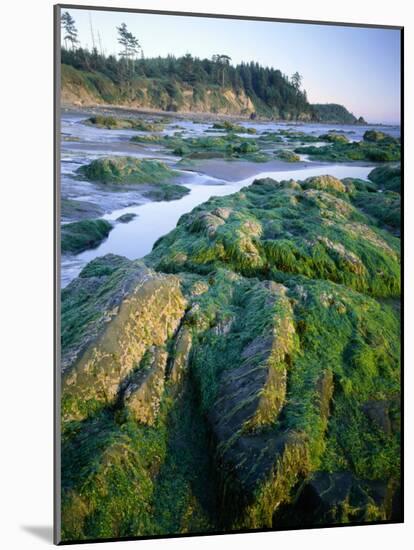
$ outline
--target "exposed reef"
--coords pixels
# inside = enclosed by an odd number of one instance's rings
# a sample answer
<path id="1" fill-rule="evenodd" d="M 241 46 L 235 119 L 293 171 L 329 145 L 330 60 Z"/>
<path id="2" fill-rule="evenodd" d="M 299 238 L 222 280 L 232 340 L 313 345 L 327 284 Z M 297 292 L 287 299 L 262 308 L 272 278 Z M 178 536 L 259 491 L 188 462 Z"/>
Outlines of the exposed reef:
<path id="1" fill-rule="evenodd" d="M 400 264 L 398 167 L 371 171 L 370 181 L 319 176 L 299 181 L 257 180 L 233 195 L 214 197 L 181 217 L 175 229 L 155 243 L 153 251 L 140 262 L 109 254 L 93 261 L 62 291 L 62 524 L 64 540 L 330 524 L 398 519 L 400 459 L 400 329 L 399 324 Z"/>
<path id="2" fill-rule="evenodd" d="M 295 153 L 306 154 L 316 160 L 327 161 L 345 162 L 350 161 L 391 162 L 399 161 L 401 156 L 400 145 L 400 140 L 378 131 L 370 130 L 365 132 L 364 137 L 362 141 L 348 142 L 345 136 L 337 136 L 328 140 L 334 142 L 324 147 L 308 146 L 299 147 L 295 149 Z M 328 134 L 322 137 L 326 139 L 334 134 Z"/>
<path id="3" fill-rule="evenodd" d="M 87 249 L 96 247 L 108 236 L 113 227 L 111 223 L 103 219 L 95 219 L 91 220 L 83 220 L 81 221 L 68 223 L 61 226 L 61 249 L 62 253 L 70 253 L 74 254 L 79 253 Z"/>
<path id="4" fill-rule="evenodd" d="M 122 185 L 123 184 L 143 184 L 160 183 L 170 179 L 178 174 L 162 162 L 155 160 L 150 160 L 146 159 L 142 160 L 131 157 L 107 157 L 94 160 L 90 163 L 77 169 L 79 174 L 89 180 L 101 183 Z"/>

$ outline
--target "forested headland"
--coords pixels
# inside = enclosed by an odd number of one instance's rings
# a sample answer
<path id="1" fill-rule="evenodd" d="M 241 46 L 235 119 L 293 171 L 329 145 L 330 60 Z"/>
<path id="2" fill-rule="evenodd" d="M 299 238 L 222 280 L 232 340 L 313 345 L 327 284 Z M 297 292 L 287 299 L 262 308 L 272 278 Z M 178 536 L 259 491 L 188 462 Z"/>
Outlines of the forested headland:
<path id="1" fill-rule="evenodd" d="M 288 120 L 315 121 L 349 123 L 364 122 L 362 118 L 358 119 L 341 105 L 313 105 L 309 103 L 306 91 L 303 87 L 302 77 L 297 70 L 291 77 L 272 67 L 263 67 L 257 62 L 233 64 L 231 58 L 224 53 L 215 54 L 209 59 L 200 59 L 188 53 L 184 56 L 146 57 L 138 38 L 129 32 L 125 23 L 117 28 L 120 51 L 118 55 L 107 55 L 95 44 L 91 51 L 80 44 L 74 19 L 66 12 L 62 16 L 63 40 L 61 55 L 62 69 L 62 103 L 81 106 L 101 104 L 117 105 L 177 112 L 191 112 L 227 114 Z"/>

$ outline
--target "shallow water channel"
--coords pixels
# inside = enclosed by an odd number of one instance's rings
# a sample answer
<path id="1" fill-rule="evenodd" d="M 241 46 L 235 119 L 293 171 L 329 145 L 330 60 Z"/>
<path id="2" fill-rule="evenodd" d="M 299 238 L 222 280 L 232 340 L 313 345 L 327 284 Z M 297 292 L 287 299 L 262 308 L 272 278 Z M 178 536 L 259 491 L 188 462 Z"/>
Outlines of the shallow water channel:
<path id="1" fill-rule="evenodd" d="M 269 171 L 268 163 L 248 163 L 248 177 L 243 176 L 243 170 L 236 170 L 241 177 L 238 181 L 231 181 L 198 172 L 182 171 L 180 182 L 190 190 L 189 194 L 178 200 L 154 202 L 144 198 L 138 189 L 110 190 L 104 186 L 74 179 L 73 175 L 78 167 L 96 158 L 107 155 L 130 155 L 139 158 L 158 158 L 169 164 L 175 164 L 177 158 L 158 148 L 140 148 L 130 143 L 130 137 L 138 132 L 130 130 L 108 130 L 89 127 L 81 123 L 86 115 L 63 113 L 61 123 L 63 140 L 61 150 L 61 197 L 98 204 L 104 212 L 102 218 L 114 221 L 124 213 L 133 213 L 137 216 L 128 223 L 116 223 L 108 238 L 97 247 L 76 255 L 64 255 L 61 259 L 61 287 L 65 286 L 77 276 L 86 263 L 97 257 L 110 253 L 118 254 L 132 259 L 141 258 L 150 252 L 156 240 L 174 228 L 180 216 L 214 196 L 223 196 L 236 192 L 258 178 L 270 177 L 276 180 L 296 179 L 301 180 L 311 176 L 329 174 L 339 178 L 351 177 L 365 179 L 373 167 L 339 164 L 300 163 L 291 167 L 286 163 Z M 178 126 L 187 135 L 206 135 L 209 124 L 172 120 L 170 126 Z M 350 130 L 350 126 L 330 125 L 301 125 L 296 128 L 303 132 L 319 134 L 330 129 L 358 132 L 358 138 L 364 127 Z M 284 126 L 280 124 L 242 123 L 248 126 L 257 127 L 258 131 L 275 130 Z M 167 125 L 165 133 L 172 132 Z M 231 163 L 236 167 L 237 161 Z"/>

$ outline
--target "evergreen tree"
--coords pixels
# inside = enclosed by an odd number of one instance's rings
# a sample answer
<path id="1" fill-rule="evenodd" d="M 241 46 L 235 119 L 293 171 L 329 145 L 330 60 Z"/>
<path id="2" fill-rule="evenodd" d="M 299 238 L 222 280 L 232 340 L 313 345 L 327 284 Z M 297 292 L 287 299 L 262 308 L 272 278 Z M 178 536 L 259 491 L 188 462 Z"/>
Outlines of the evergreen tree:
<path id="1" fill-rule="evenodd" d="M 216 54 L 212 56 L 212 62 L 215 64 L 216 68 L 215 74 L 218 82 L 223 88 L 225 85 L 225 79 L 228 69 L 230 65 L 231 58 L 227 55 L 223 54 Z"/>
<path id="2" fill-rule="evenodd" d="M 290 79 L 279 70 L 268 67 L 263 67 L 254 62 L 244 63 L 244 62 L 232 67 L 230 57 L 218 53 L 210 59 L 201 59 L 194 57 L 189 53 L 179 58 L 169 55 L 168 57 L 144 58 L 139 42 L 128 30 L 124 23 L 117 29 L 119 34 L 118 41 L 122 50 L 118 57 L 101 55 L 96 51 L 90 51 L 81 48 L 73 49 L 62 48 L 62 63 L 73 66 L 77 69 L 88 71 L 94 70 L 108 77 L 120 88 L 132 92 L 132 79 L 137 74 L 143 79 L 151 79 L 147 87 L 152 90 L 151 94 L 159 103 L 160 108 L 165 108 L 164 104 L 170 97 L 172 105 L 179 108 L 182 98 L 183 86 L 193 88 L 193 96 L 199 101 L 204 101 L 208 87 L 227 86 L 237 93 L 243 93 L 250 98 L 258 113 L 262 112 L 266 115 L 287 118 L 298 118 L 304 114 L 317 116 L 308 102 L 306 92 L 301 90 L 302 76 L 297 72 Z M 142 56 L 136 60 L 138 48 Z"/>
<path id="3" fill-rule="evenodd" d="M 294 87 L 297 92 L 299 92 L 302 82 L 303 78 L 301 74 L 300 76 L 300 73 L 296 71 L 292 76 L 291 80 Z"/>
<path id="4" fill-rule="evenodd" d="M 78 36 L 78 32 L 75 25 L 75 21 L 72 17 L 68 11 L 62 13 L 61 18 L 61 24 L 63 28 L 64 32 L 64 37 L 65 49 L 70 42 L 72 50 L 76 48 L 74 47 L 79 43 Z"/>
<path id="5" fill-rule="evenodd" d="M 140 48 L 140 45 L 138 40 L 133 34 L 129 32 L 125 23 L 123 23 L 117 28 L 118 34 L 118 43 L 122 46 L 122 50 L 119 54 L 124 61 L 127 69 L 129 65 L 131 76 L 132 78 L 134 71 L 134 60 Z"/>

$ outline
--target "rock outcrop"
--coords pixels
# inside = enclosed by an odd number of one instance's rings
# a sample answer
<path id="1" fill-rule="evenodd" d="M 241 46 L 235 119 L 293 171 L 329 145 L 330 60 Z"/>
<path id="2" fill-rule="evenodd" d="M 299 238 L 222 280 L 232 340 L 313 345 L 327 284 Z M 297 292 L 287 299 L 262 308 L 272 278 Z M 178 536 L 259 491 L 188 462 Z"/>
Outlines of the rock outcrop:
<path id="1" fill-rule="evenodd" d="M 141 262 L 110 255 L 92 261 L 62 293 L 62 488 L 62 522 L 64 539 L 131 536 L 380 521 L 399 518 L 400 453 L 399 306 L 400 279 L 399 240 L 396 229 L 368 205 L 367 195 L 382 200 L 376 183 L 322 176 L 301 182 L 260 180 L 230 197 L 215 197 L 182 217 L 174 230 L 157 242 L 151 254 Z"/>
<path id="2" fill-rule="evenodd" d="M 113 228 L 113 224 L 108 221 L 103 219 L 84 220 L 75 222 L 67 223 L 61 226 L 61 249 L 62 253 L 76 254 L 88 249 L 98 246 L 102 241 L 106 239 Z"/>
<path id="3" fill-rule="evenodd" d="M 117 398 L 122 382 L 136 370 L 140 370 L 140 361 L 151 346 L 163 346 L 176 330 L 184 314 L 186 303 L 176 277 L 155 273 L 137 261 L 133 262 L 117 257 L 107 256 L 90 263 L 76 280 L 64 290 L 62 313 L 64 347 L 62 359 L 63 374 L 62 387 L 63 420 L 79 420 L 100 409 L 113 403 Z M 71 317 L 76 314 L 81 316 L 81 320 Z"/>

